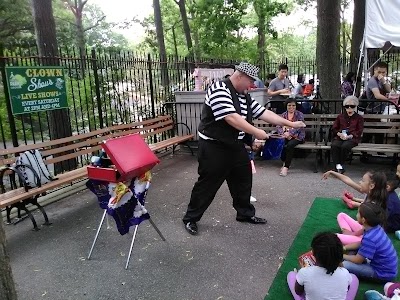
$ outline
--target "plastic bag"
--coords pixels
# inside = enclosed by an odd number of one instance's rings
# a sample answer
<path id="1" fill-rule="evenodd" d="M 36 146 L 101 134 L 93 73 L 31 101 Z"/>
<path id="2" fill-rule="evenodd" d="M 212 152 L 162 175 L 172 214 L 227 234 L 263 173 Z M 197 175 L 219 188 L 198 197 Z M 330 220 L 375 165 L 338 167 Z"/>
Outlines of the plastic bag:
<path id="1" fill-rule="evenodd" d="M 263 150 L 263 159 L 268 160 L 273 160 L 280 159 L 283 148 L 285 144 L 285 139 L 283 138 L 269 138 L 265 143 Z"/>

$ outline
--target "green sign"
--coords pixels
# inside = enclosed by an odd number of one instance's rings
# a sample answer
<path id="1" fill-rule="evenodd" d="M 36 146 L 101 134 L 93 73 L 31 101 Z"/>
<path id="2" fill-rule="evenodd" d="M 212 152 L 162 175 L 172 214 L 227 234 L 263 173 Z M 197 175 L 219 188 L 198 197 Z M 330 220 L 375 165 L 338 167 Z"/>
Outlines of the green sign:
<path id="1" fill-rule="evenodd" d="M 6 74 L 10 99 L 13 114 L 19 114 L 51 110 L 64 108 L 68 108 L 67 96 L 65 83 L 64 70 L 61 66 L 34 66 L 32 67 L 6 67 Z"/>

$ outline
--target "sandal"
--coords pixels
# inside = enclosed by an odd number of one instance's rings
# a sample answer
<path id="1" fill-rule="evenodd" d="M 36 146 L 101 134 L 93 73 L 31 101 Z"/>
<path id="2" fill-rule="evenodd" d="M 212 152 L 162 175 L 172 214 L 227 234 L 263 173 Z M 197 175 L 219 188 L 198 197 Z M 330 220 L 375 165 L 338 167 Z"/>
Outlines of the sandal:
<path id="1" fill-rule="evenodd" d="M 288 168 L 286 167 L 282 167 L 279 175 L 283 177 L 287 176 L 288 170 Z"/>

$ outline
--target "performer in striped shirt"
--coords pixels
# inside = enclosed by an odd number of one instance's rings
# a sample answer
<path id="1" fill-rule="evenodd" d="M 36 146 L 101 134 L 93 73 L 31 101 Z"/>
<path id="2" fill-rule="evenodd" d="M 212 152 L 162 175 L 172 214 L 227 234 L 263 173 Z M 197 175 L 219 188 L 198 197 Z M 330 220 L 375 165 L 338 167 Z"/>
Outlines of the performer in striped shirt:
<path id="1" fill-rule="evenodd" d="M 261 140 L 267 139 L 268 135 L 265 131 L 255 127 L 250 123 L 254 117 L 273 124 L 295 128 L 306 127 L 302 121 L 291 122 L 264 108 L 249 96 L 246 92 L 258 77 L 259 67 L 243 62 L 235 67 L 235 71 L 229 79 L 215 82 L 208 88 L 198 131 L 200 137 L 199 142 L 198 157 L 199 165 L 198 169 L 199 177 L 193 188 L 189 205 L 183 220 L 186 230 L 193 235 L 198 233 L 197 223 L 213 200 L 218 190 L 226 179 L 233 201 L 233 206 L 237 212 L 236 221 L 257 224 L 265 224 L 267 220 L 255 216 L 255 208 L 250 202 L 252 183 L 252 174 L 250 162 L 243 142 L 250 143 L 252 137 Z"/>

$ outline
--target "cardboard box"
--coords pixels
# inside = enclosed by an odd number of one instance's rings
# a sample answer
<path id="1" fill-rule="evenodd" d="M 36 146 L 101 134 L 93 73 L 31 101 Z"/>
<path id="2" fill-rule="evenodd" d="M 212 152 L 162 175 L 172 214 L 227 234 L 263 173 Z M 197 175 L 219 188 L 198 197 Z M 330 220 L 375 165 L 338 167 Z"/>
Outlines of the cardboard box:
<path id="1" fill-rule="evenodd" d="M 113 165 L 107 168 L 104 167 L 88 166 L 88 177 L 91 179 L 101 180 L 111 182 L 125 181 L 138 176 L 152 169 L 157 164 L 160 162 L 156 155 L 151 150 L 139 134 L 130 134 L 132 135 L 123 136 L 107 140 L 102 143 L 103 148 L 111 161 Z"/>

